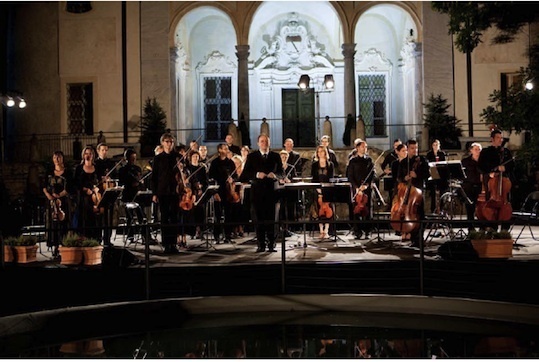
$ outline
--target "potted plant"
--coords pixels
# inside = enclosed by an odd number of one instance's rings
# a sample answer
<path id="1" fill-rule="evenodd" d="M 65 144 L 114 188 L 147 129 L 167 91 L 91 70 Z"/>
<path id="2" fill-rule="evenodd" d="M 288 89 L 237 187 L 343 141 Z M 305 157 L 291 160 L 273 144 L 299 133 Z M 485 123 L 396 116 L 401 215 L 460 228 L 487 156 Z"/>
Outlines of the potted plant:
<path id="1" fill-rule="evenodd" d="M 8 238 L 7 243 L 9 243 L 13 256 L 13 261 L 20 263 L 26 263 L 35 262 L 37 259 L 37 251 L 38 247 L 37 244 L 38 240 L 36 236 L 30 235 L 22 235 L 16 238 Z"/>
<path id="2" fill-rule="evenodd" d="M 13 262 L 14 260 L 13 247 L 18 239 L 15 237 L 11 236 L 4 239 L 4 262 Z"/>
<path id="3" fill-rule="evenodd" d="M 103 248 L 97 240 L 93 239 L 84 239 L 82 242 L 83 261 L 84 265 L 97 265 L 102 263 L 102 254 Z"/>
<path id="4" fill-rule="evenodd" d="M 61 245 L 59 249 L 61 260 L 61 264 L 66 265 L 78 265 L 82 263 L 83 256 L 82 245 L 83 237 L 73 232 L 68 232 L 62 240 Z"/>
<path id="5" fill-rule="evenodd" d="M 512 257 L 513 240 L 511 234 L 507 231 L 480 230 L 481 231 L 470 231 L 469 238 L 474 248 L 477 252 L 479 258 L 507 258 Z"/>

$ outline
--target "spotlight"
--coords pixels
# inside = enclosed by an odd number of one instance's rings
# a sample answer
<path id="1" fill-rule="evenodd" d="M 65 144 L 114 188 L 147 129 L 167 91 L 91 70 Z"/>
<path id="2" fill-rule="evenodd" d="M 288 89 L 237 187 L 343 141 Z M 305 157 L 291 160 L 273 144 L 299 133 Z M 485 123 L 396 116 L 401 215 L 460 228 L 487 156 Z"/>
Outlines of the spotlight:
<path id="1" fill-rule="evenodd" d="M 528 90 L 532 90 L 534 86 L 532 81 L 530 80 L 528 80 L 525 85 L 525 88 Z"/>
<path id="2" fill-rule="evenodd" d="M 26 105 L 27 105 L 25 100 L 23 100 L 25 99 L 21 97 L 19 101 L 19 108 L 21 108 L 21 109 L 26 107 Z"/>
<path id="3" fill-rule="evenodd" d="M 304 74 L 303 76 L 302 74 L 298 83 L 299 88 L 303 90 L 304 90 L 309 88 L 310 78 L 308 75 Z"/>
<path id="4" fill-rule="evenodd" d="M 334 87 L 334 82 L 333 75 L 329 74 L 326 74 L 324 78 L 324 84 L 327 90 L 328 89 L 333 89 Z"/>
<path id="5" fill-rule="evenodd" d="M 9 107 L 13 107 L 15 104 L 15 102 L 12 97 L 8 96 L 7 99 L 6 105 Z"/>

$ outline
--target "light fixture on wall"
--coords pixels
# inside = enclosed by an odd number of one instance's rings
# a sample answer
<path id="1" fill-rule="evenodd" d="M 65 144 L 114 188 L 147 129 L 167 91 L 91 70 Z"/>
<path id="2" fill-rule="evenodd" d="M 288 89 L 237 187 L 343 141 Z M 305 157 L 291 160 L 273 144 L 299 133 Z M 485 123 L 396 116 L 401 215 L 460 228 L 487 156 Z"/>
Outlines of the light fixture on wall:
<path id="1" fill-rule="evenodd" d="M 22 95 L 18 92 L 14 92 L 8 91 L 10 92 L 0 93 L 0 99 L 2 103 L 3 104 L 7 107 L 9 108 L 13 108 L 16 106 L 22 109 L 24 108 L 28 105 Z"/>
<path id="2" fill-rule="evenodd" d="M 533 83 L 534 79 L 532 78 L 533 79 L 528 79 L 525 84 L 525 89 L 530 90 L 532 90 L 534 88 L 534 84 Z"/>
<path id="3" fill-rule="evenodd" d="M 306 74 L 301 75 L 298 84 L 298 86 L 302 92 L 303 91 L 307 93 L 311 91 L 314 92 L 316 99 L 315 108 L 316 106 L 316 130 L 317 144 L 319 144 L 320 138 L 320 107 L 319 94 L 333 91 L 335 84 L 334 79 L 332 74 L 326 74 L 319 90 L 309 88 L 311 78 Z M 316 85 L 316 78 L 314 84 Z"/>

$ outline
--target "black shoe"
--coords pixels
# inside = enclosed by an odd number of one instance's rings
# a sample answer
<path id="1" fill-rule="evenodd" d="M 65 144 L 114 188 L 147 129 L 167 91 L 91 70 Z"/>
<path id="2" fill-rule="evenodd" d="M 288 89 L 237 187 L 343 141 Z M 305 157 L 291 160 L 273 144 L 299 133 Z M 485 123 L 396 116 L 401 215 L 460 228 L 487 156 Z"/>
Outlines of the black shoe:
<path id="1" fill-rule="evenodd" d="M 287 237 L 291 237 L 292 235 L 292 234 L 289 230 L 285 230 L 284 232 L 284 236 Z"/>
<path id="2" fill-rule="evenodd" d="M 225 238 L 224 242 L 225 244 L 230 243 L 232 243 L 231 239 L 229 238 Z"/>
<path id="3" fill-rule="evenodd" d="M 257 248 L 256 253 L 264 252 L 265 250 L 265 248 L 259 248 L 261 247 Z"/>
<path id="4" fill-rule="evenodd" d="M 370 237 L 369 233 L 365 233 L 365 235 L 364 235 L 366 240 L 368 240 Z"/>
<path id="5" fill-rule="evenodd" d="M 276 252 L 278 251 L 273 248 L 269 248 L 268 251 L 269 252 Z"/>

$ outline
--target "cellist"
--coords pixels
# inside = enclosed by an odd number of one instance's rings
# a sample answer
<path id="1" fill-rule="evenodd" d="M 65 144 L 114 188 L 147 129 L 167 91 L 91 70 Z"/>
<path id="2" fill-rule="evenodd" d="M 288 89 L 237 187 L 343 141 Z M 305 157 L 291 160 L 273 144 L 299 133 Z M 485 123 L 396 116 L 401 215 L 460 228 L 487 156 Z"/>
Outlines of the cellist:
<path id="1" fill-rule="evenodd" d="M 415 188 L 423 192 L 425 182 L 430 176 L 428 162 L 425 157 L 418 155 L 418 142 L 412 139 L 407 141 L 408 156 L 399 162 L 399 165 L 397 177 L 397 182 L 407 184 L 409 180 Z M 417 226 L 414 230 L 410 232 L 411 247 L 419 247 L 420 237 L 420 226 L 418 223 Z M 416 206 L 417 214 L 417 221 L 423 220 L 425 215 L 424 208 L 424 201 L 421 199 Z"/>
<path id="2" fill-rule="evenodd" d="M 347 169 L 347 177 L 352 186 L 353 193 L 354 197 L 355 209 L 360 209 L 363 211 L 358 213 L 353 212 L 350 216 L 350 221 L 361 220 L 371 220 L 373 216 L 369 213 L 371 202 L 371 183 L 375 172 L 371 172 L 374 166 L 372 159 L 367 154 L 367 142 L 361 139 L 357 139 L 354 141 L 357 154 L 350 159 Z M 366 240 L 369 238 L 369 233 L 372 227 L 370 223 L 359 223 L 355 222 L 353 225 L 354 234 L 356 239 L 361 239 L 363 232 Z"/>
<path id="3" fill-rule="evenodd" d="M 490 146 L 482 149 L 479 158 L 479 168 L 482 175 L 486 193 L 486 201 L 491 198 L 493 190 L 489 190 L 488 186 L 489 180 L 497 176 L 502 172 L 502 176 L 513 180 L 513 172 L 515 163 L 511 161 L 513 158 L 511 152 L 507 148 L 503 147 L 504 143 L 504 139 L 502 135 L 502 131 L 498 129 L 493 129 L 490 134 L 491 142 Z M 509 230 L 510 227 L 510 223 L 503 223 L 501 226 L 502 230 Z"/>

